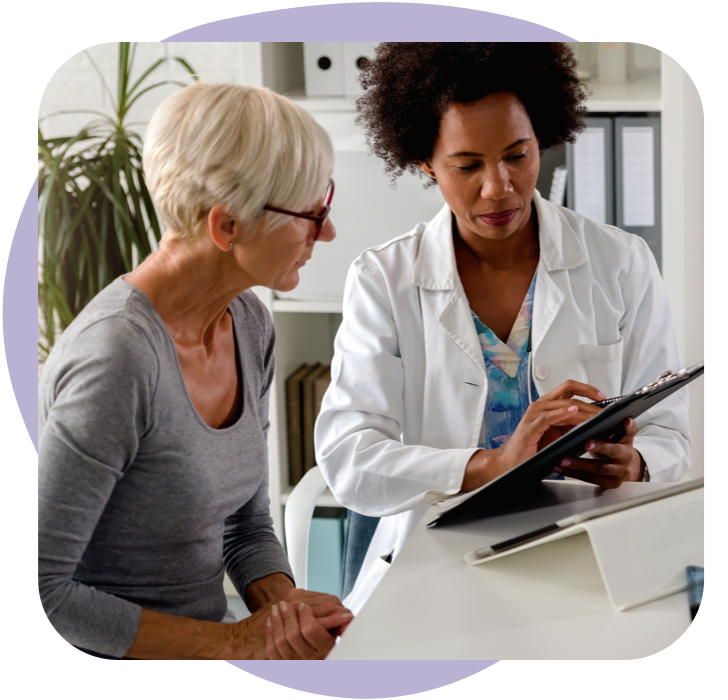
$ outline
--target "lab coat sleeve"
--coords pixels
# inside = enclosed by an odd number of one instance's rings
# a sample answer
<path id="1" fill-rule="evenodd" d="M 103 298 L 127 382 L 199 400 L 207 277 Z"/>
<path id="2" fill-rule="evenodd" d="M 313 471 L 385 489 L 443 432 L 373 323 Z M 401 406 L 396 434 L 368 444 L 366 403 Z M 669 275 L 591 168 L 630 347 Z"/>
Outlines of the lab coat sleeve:
<path id="1" fill-rule="evenodd" d="M 343 321 L 336 338 L 331 384 L 325 396 L 315 430 L 317 463 L 338 502 L 351 509 L 368 516 L 387 516 L 406 511 L 426 503 L 425 494 L 434 491 L 449 495 L 459 492 L 467 463 L 476 449 L 441 449 L 420 445 L 405 445 L 402 439 L 407 409 L 404 398 L 405 370 L 398 340 L 398 331 L 387 286 L 380 272 L 366 265 L 359 259 L 351 266 L 345 287 Z"/>
<path id="2" fill-rule="evenodd" d="M 620 329 L 625 344 L 622 367 L 622 386 L 624 392 L 630 392 L 656 379 L 658 375 L 667 370 L 677 370 L 683 367 L 680 359 L 670 310 L 665 289 L 654 259 L 646 243 L 640 238 L 633 236 L 636 247 L 634 261 L 624 285 L 625 310 Z M 690 449 L 688 399 L 688 389 L 684 388 L 662 401 L 636 419 L 639 429 L 633 445 L 643 456 L 652 481 L 679 481 L 690 466 Z"/>

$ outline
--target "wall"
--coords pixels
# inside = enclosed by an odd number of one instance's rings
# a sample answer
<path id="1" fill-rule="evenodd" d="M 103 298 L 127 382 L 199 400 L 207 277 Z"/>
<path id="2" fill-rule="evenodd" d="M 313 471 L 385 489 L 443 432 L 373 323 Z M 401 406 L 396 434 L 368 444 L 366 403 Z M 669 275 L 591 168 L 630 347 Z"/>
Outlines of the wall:
<path id="1" fill-rule="evenodd" d="M 663 272 L 675 324 L 681 355 L 686 367 L 704 359 L 704 131 L 702 104 L 694 84 L 685 71 L 671 58 L 663 54 L 662 63 L 663 114 L 662 121 L 663 241 Z M 690 386 L 690 420 L 693 442 L 691 476 L 702 476 L 704 459 L 704 379 L 699 379 Z"/>

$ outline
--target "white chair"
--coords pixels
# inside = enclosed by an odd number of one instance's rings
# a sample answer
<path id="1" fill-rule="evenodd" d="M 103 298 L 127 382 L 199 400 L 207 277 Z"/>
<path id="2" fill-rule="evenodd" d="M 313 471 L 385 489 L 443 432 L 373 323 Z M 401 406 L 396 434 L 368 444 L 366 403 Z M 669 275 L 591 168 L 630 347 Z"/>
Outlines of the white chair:
<path id="1" fill-rule="evenodd" d="M 285 505 L 285 518 L 284 525 L 288 556 L 297 588 L 307 589 L 307 575 L 309 540 L 312 517 L 318 500 L 327 486 L 318 466 L 307 471 L 301 480 L 294 488 Z"/>

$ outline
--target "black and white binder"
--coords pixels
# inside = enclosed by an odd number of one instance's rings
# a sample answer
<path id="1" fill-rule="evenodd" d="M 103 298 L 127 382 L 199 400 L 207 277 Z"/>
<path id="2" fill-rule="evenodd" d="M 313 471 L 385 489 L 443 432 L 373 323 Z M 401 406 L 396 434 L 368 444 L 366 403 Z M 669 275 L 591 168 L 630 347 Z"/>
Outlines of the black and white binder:
<path id="1" fill-rule="evenodd" d="M 615 117 L 615 178 L 616 224 L 621 229 L 641 236 L 648 244 L 660 268 L 661 264 L 661 192 L 660 117 L 625 117 Z"/>
<path id="2" fill-rule="evenodd" d="M 585 117 L 586 130 L 580 133 L 575 144 L 567 143 L 566 151 L 568 176 L 567 183 L 567 207 L 599 223 L 614 224 L 614 192 L 613 121 L 611 117 Z"/>

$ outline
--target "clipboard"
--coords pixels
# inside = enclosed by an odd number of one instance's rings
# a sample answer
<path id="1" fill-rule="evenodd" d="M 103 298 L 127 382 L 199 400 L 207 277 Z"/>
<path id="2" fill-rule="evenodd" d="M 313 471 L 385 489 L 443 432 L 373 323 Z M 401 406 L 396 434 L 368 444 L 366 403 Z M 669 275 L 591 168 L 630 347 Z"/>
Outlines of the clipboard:
<path id="1" fill-rule="evenodd" d="M 592 418 L 577 426 L 524 462 L 470 493 L 442 512 L 427 527 L 433 527 L 448 523 L 464 522 L 487 516 L 487 506 L 522 497 L 530 491 L 537 489 L 541 481 L 565 458 L 577 458 L 584 454 L 584 445 L 590 439 L 618 441 L 625 419 L 634 419 L 664 399 L 685 386 L 705 372 L 703 362 L 676 372 L 666 371 L 653 382 L 637 389 L 632 393 L 613 400 Z"/>

